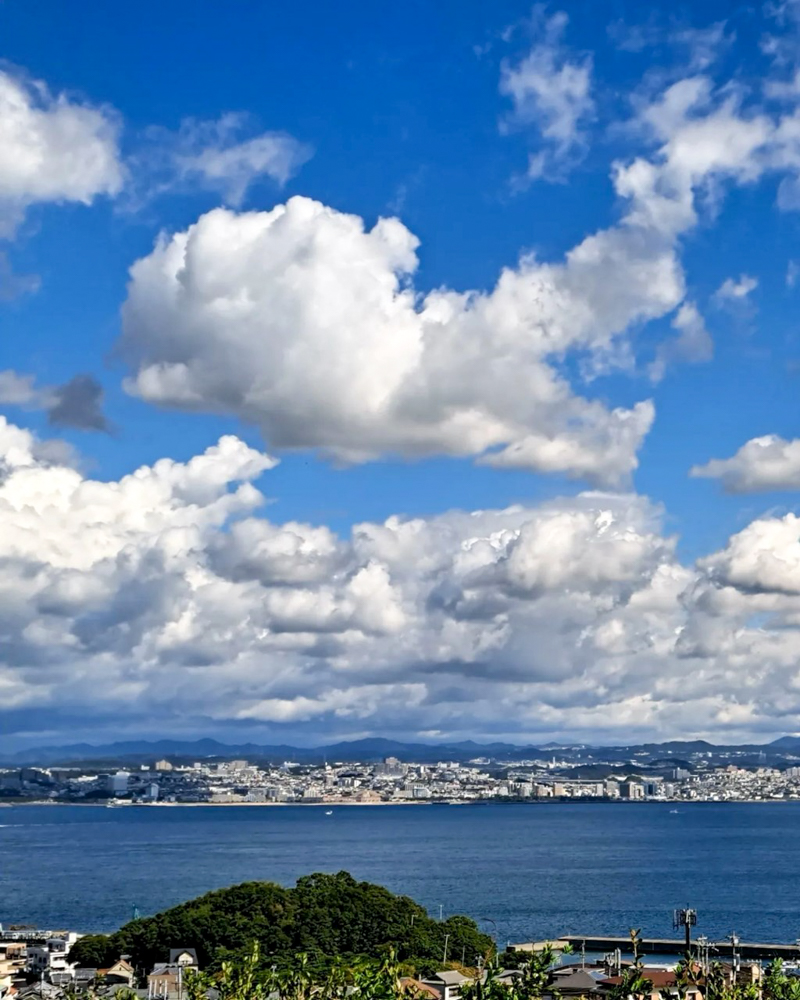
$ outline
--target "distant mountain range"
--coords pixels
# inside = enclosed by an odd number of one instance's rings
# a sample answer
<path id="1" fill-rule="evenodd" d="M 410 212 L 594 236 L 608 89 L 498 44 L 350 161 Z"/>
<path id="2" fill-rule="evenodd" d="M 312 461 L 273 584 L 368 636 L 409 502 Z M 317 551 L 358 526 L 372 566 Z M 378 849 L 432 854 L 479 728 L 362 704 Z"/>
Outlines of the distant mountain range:
<path id="1" fill-rule="evenodd" d="M 372 738 L 341 742 L 313 748 L 302 748 L 289 745 L 225 744 L 214 739 L 149 741 L 141 740 L 95 745 L 85 743 L 56 747 L 41 747 L 0 756 L 0 764 L 7 766 L 91 763 L 147 763 L 163 758 L 175 761 L 192 761 L 207 758 L 229 759 L 242 758 L 267 762 L 295 761 L 299 763 L 338 762 L 375 762 L 391 755 L 403 761 L 424 763 L 448 760 L 462 762 L 481 757 L 509 763 L 521 760 L 547 760 L 556 755 L 561 759 L 588 764 L 604 761 L 616 762 L 635 761 L 647 766 L 677 764 L 698 755 L 725 758 L 732 754 L 756 760 L 784 760 L 796 753 L 800 755 L 800 736 L 786 736 L 764 745 L 757 744 L 718 746 L 703 740 L 656 743 L 609 747 L 595 747 L 584 744 L 546 744 L 540 747 L 499 742 L 482 744 L 471 740 L 437 744 L 412 743 L 380 738 Z"/>
<path id="2" fill-rule="evenodd" d="M 56 747 L 51 746 L 26 750 L 0 758 L 4 762 L 40 764 L 113 760 L 144 760 L 187 758 L 194 760 L 206 758 L 253 758 L 281 762 L 290 760 L 302 763 L 329 761 L 378 761 L 391 755 L 405 761 L 425 762 L 445 759 L 466 760 L 481 756 L 523 758 L 531 754 L 541 757 L 552 756 L 552 750 L 501 743 L 480 744 L 473 741 L 465 741 L 449 744 L 428 744 L 401 742 L 382 738 L 371 738 L 343 742 L 312 748 L 304 748 L 287 745 L 262 745 L 251 743 L 231 745 L 207 738 L 194 741 L 171 740 L 118 742 L 95 746 L 87 743 Z"/>

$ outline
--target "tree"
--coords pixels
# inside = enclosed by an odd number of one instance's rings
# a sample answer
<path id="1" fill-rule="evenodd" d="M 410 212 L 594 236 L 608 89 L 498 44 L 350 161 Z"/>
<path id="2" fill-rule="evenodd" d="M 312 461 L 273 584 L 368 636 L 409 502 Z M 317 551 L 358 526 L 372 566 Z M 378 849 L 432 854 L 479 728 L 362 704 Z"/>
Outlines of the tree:
<path id="1" fill-rule="evenodd" d="M 761 984 L 761 994 L 764 1000 L 800 1000 L 800 981 L 795 977 L 791 977 L 787 975 L 780 959 L 775 959 L 768 968 Z"/>
<path id="2" fill-rule="evenodd" d="M 449 955 L 486 955 L 494 944 L 468 917 L 454 916 L 443 922 L 433 921 L 422 907 L 408 897 L 394 895 L 383 887 L 355 880 L 348 872 L 315 874 L 299 879 L 295 887 L 287 889 L 273 883 L 250 882 L 208 894 L 152 916 L 131 921 L 110 936 L 96 935 L 81 938 L 70 951 L 70 960 L 94 967 L 109 965 L 122 954 L 128 954 L 141 976 L 158 961 L 164 961 L 170 948 L 195 947 L 202 968 L 218 972 L 224 962 L 246 962 L 252 942 L 258 941 L 260 953 L 281 969 L 297 954 L 306 953 L 309 968 L 327 971 L 336 956 L 350 958 L 361 955 L 384 959 L 390 946 L 399 961 L 409 962 L 417 969 L 432 971 L 442 963 L 447 936 Z"/>

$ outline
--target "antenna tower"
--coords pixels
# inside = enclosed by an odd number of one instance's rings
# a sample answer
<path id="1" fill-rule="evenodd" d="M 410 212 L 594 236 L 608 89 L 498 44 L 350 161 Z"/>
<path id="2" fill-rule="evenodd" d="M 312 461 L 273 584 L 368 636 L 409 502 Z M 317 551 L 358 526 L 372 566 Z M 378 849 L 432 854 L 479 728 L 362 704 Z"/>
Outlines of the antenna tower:
<path id="1" fill-rule="evenodd" d="M 685 932 L 685 946 L 687 958 L 691 948 L 691 928 L 697 925 L 697 912 L 695 909 L 686 908 L 673 910 L 673 928 L 676 930 L 683 928 Z"/>

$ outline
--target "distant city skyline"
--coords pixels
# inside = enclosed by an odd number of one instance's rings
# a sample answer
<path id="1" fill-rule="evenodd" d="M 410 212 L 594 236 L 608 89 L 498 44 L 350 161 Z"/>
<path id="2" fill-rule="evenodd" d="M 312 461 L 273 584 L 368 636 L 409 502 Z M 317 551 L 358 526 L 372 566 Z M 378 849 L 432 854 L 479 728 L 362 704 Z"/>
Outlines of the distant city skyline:
<path id="1" fill-rule="evenodd" d="M 715 0 L 677 12 L 673 4 L 449 0 L 393 6 L 245 4 L 234 17 L 191 2 L 82 5 L 80 18 L 58 0 L 0 6 L 0 753 L 37 745 L 165 736 L 304 745 L 378 736 L 424 741 L 632 743 L 701 737 L 717 743 L 761 743 L 800 730 L 800 382 L 800 0 L 769 0 L 746 8 Z"/>

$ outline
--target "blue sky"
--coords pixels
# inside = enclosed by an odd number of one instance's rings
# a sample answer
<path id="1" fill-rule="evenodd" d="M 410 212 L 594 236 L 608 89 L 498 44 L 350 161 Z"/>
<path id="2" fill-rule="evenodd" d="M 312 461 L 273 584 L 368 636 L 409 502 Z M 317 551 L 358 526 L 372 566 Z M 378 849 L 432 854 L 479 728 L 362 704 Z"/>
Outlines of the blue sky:
<path id="1" fill-rule="evenodd" d="M 800 6 L 793 0 L 734 10 L 728 2 L 698 5 L 465 3 L 238 5 L 224 17 L 208 4 L 81 5 L 81 16 L 54 1 L 0 4 L 0 245 L 3 273 L 0 410 L 26 439 L 7 444 L 6 465 L 43 476 L 33 495 L 7 481 L 7 587 L 27 559 L 31 614 L 10 612 L 3 631 L 10 739 L 23 742 L 77 728 L 91 736 L 112 727 L 114 699 L 130 700 L 130 732 L 151 732 L 152 705 L 165 704 L 165 729 L 305 740 L 391 730 L 429 738 L 502 734 L 510 738 L 779 734 L 796 728 L 793 662 L 800 575 L 797 533 L 800 246 Z M 265 501 L 209 515 L 209 489 L 152 495 L 154 535 L 142 531 L 115 482 L 164 458 L 187 464 L 225 434 L 280 461 L 255 475 L 241 455 L 224 486 L 253 480 Z M 81 489 L 59 515 L 65 474 L 105 483 L 107 529 L 93 563 L 78 554 L 86 524 Z M 350 535 L 354 526 L 419 517 L 427 540 L 417 554 Z M 196 581 L 210 573 L 231 620 L 217 633 Z M 233 558 L 235 524 L 271 536 L 245 566 Z M 174 566 L 165 509 L 198 534 Z M 151 573 L 161 604 L 129 610 L 131 580 Z M 61 540 L 18 550 L 32 511 Z M 476 537 L 455 511 L 500 511 L 514 504 L 528 513 L 489 516 Z M 276 578 L 274 544 L 316 567 Z M 489 546 L 498 562 L 463 576 L 463 553 Z M 549 560 L 576 559 L 573 576 L 538 579 Z M 70 590 L 69 611 L 41 597 L 56 586 Z M 364 611 L 360 572 L 379 574 Z M 391 712 L 403 698 L 418 721 L 409 727 Z M 138 568 L 122 581 L 107 568 L 127 559 Z M 442 548 L 434 567 L 413 575 L 412 564 Z M 288 622 L 299 603 L 324 617 Z M 671 595 L 641 609 L 667 576 Z M 100 641 L 87 620 L 124 633 Z M 507 576 L 525 556 L 524 581 Z M 616 548 L 605 552 L 609 516 Z M 203 690 L 188 706 L 184 685 Z"/>

